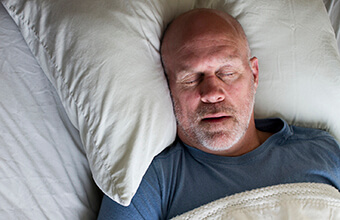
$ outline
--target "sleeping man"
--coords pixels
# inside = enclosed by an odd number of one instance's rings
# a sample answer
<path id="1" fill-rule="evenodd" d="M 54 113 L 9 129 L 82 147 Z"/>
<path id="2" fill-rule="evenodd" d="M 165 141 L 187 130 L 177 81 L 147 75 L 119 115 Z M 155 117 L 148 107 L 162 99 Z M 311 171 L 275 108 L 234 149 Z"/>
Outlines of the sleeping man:
<path id="1" fill-rule="evenodd" d="M 145 175 L 136 194 L 128 207 L 124 207 L 104 196 L 99 219 L 167 219 L 183 213 L 220 198 L 248 190 L 280 184 L 306 182 L 326 183 L 340 189 L 340 152 L 338 143 L 327 133 L 319 130 L 290 126 L 282 119 L 254 119 L 254 99 L 259 80 L 258 59 L 251 56 L 246 36 L 240 24 L 228 14 L 210 9 L 195 9 L 176 18 L 169 26 L 164 36 L 161 49 L 163 63 L 171 91 L 178 128 L 178 137 L 176 141 L 155 158 Z"/>

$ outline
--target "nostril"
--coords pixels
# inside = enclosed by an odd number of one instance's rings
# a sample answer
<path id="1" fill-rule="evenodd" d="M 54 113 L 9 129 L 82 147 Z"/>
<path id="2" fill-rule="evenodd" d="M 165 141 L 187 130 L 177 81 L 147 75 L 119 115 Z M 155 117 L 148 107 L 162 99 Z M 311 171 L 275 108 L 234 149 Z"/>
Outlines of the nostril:
<path id="1" fill-rule="evenodd" d="M 208 94 L 203 94 L 201 97 L 202 102 L 209 103 L 214 103 L 223 101 L 225 97 L 223 92 L 218 92 L 212 93 L 212 92 Z"/>
<path id="2" fill-rule="evenodd" d="M 223 101 L 224 100 L 224 96 L 218 96 L 217 99 L 217 101 Z"/>

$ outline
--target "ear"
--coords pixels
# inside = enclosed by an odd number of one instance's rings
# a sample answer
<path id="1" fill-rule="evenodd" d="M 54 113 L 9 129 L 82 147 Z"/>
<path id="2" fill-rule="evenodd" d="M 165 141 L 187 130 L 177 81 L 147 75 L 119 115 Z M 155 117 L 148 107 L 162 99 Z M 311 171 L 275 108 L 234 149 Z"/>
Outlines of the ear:
<path id="1" fill-rule="evenodd" d="M 250 60 L 250 67 L 253 74 L 254 79 L 254 83 L 255 89 L 257 88 L 259 80 L 259 75 L 258 60 L 256 57 L 252 57 Z"/>

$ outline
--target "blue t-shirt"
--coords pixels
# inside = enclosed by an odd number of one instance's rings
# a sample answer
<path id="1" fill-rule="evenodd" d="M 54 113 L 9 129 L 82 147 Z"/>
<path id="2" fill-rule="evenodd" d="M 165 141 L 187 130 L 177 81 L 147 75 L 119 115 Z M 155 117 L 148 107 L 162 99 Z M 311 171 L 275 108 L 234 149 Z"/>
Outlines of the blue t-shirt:
<path id="1" fill-rule="evenodd" d="M 184 144 L 179 140 L 156 157 L 146 173 L 136 194 L 133 199 L 130 206 L 124 207 L 104 196 L 99 219 L 167 219 L 183 213 L 220 198 L 244 191 L 278 184 L 304 182 L 326 183 L 340 189 L 340 153 L 339 144 L 326 132 L 319 130 L 290 126 L 281 119 L 267 119 L 263 120 L 256 120 L 256 127 L 260 130 L 275 133 L 256 149 L 244 155 L 236 157 L 226 157 L 209 154 Z"/>

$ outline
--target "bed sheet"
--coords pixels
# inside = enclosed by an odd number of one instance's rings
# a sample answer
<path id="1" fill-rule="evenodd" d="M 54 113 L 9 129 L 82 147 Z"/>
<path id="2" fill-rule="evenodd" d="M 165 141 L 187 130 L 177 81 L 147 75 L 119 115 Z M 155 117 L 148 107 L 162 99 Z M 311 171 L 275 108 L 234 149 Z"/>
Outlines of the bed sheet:
<path id="1" fill-rule="evenodd" d="M 69 121 L 55 90 L 50 83 L 29 50 L 17 27 L 0 3 L 0 213 L 1 219 L 95 219 L 101 200 L 101 193 L 97 188 L 92 178 L 88 163 L 81 144 L 78 132 Z"/>

